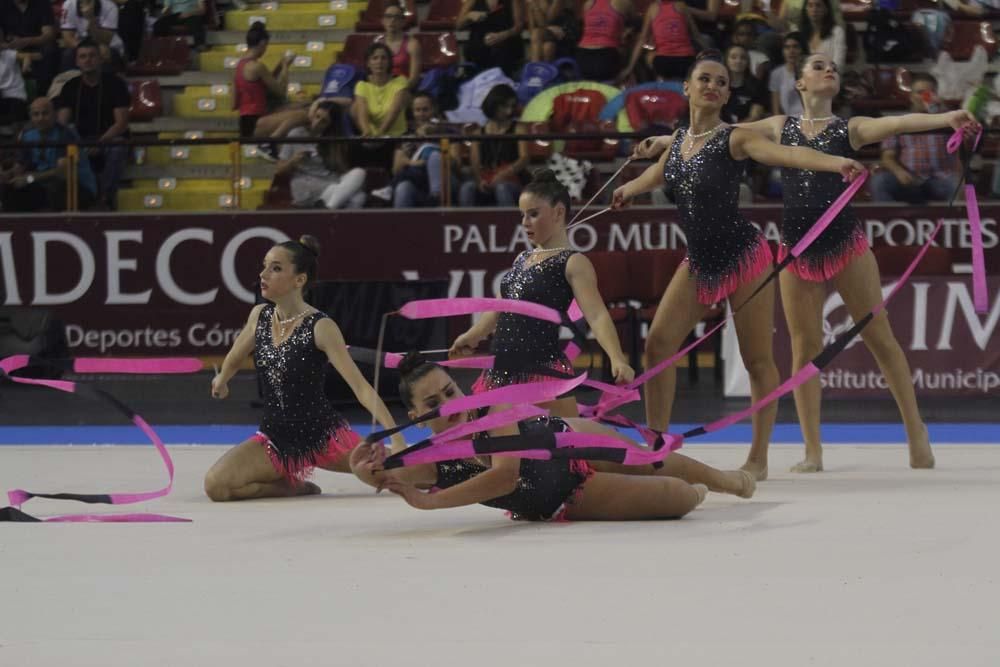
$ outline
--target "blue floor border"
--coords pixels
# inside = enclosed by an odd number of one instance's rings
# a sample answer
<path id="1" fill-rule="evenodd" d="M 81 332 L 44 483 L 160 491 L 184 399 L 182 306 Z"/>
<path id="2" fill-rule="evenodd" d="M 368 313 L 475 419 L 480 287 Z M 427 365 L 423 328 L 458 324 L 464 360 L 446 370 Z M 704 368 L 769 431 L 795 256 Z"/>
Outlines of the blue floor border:
<path id="1" fill-rule="evenodd" d="M 147 440 L 137 427 L 127 425 L 85 426 L 0 426 L 0 445 L 91 445 L 95 444 L 122 445 L 144 444 Z M 245 440 L 256 431 L 256 425 L 181 425 L 153 426 L 166 444 L 231 445 Z M 822 437 L 824 445 L 843 444 L 899 444 L 906 441 L 901 423 L 853 423 L 848 424 L 827 424 L 822 427 Z M 1000 444 L 1000 423 L 934 423 L 928 425 L 931 441 L 935 445 L 954 444 Z M 719 432 L 699 437 L 690 441 L 694 444 L 750 442 L 750 425 L 738 424 Z M 801 434 L 797 424 L 776 424 L 771 442 L 777 444 L 802 444 Z M 415 442 L 429 434 L 427 430 L 412 428 L 406 432 L 408 442 Z M 353 424 L 354 428 L 363 435 L 370 431 L 370 424 Z M 695 425 L 675 424 L 671 432 L 683 432 Z"/>

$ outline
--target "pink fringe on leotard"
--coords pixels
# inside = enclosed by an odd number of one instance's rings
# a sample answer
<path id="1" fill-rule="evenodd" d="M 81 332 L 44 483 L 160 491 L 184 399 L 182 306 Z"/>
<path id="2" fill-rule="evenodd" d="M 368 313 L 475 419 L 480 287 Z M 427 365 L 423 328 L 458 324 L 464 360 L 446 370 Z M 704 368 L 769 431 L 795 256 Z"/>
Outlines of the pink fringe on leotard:
<path id="1" fill-rule="evenodd" d="M 713 277 L 709 279 L 701 276 L 688 264 L 696 279 L 698 300 L 702 304 L 710 305 L 722 302 L 730 296 L 736 289 L 752 280 L 773 266 L 773 256 L 767 241 L 763 236 L 759 236 L 757 242 L 746 251 L 739 263 L 739 267 L 735 272 L 719 278 Z"/>
<path id="2" fill-rule="evenodd" d="M 857 257 L 866 253 L 869 248 L 868 241 L 864 233 L 859 230 L 854 233 L 835 251 L 818 259 L 815 255 L 800 256 L 786 268 L 803 280 L 814 282 L 825 282 L 833 278 Z M 778 262 L 783 261 L 788 254 L 788 248 L 783 244 L 778 246 Z"/>
<path id="3" fill-rule="evenodd" d="M 326 451 L 307 458 L 300 459 L 289 465 L 284 463 L 267 435 L 258 431 L 252 438 L 263 446 L 275 470 L 283 477 L 295 484 L 301 484 L 310 477 L 316 467 L 326 467 L 334 464 L 349 454 L 362 440 L 361 436 L 349 428 L 340 428 L 333 432 L 328 441 Z"/>

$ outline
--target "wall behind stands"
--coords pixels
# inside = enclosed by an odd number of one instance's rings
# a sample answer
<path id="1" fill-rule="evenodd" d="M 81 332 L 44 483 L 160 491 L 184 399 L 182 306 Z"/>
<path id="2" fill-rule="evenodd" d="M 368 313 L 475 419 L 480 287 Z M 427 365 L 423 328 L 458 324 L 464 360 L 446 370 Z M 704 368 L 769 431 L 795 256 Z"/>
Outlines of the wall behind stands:
<path id="1" fill-rule="evenodd" d="M 450 295 L 492 295 L 516 254 L 529 247 L 515 211 L 450 209 L 421 211 L 289 212 L 189 215 L 0 216 L 0 306 L 19 305 L 49 307 L 65 322 L 71 348 L 79 354 L 221 354 L 228 348 L 250 311 L 261 260 L 271 244 L 306 233 L 318 236 L 322 245 L 320 279 L 448 279 Z M 572 230 L 572 243 L 580 250 L 622 251 L 684 246 L 674 209 L 643 208 L 610 213 Z M 873 244 L 921 245 L 940 216 L 946 217 L 939 244 L 951 249 L 955 263 L 969 263 L 970 239 L 963 209 L 939 207 L 858 207 Z M 983 207 L 988 273 L 1000 275 L 1000 206 Z M 781 207 L 749 207 L 744 213 L 777 240 Z"/>

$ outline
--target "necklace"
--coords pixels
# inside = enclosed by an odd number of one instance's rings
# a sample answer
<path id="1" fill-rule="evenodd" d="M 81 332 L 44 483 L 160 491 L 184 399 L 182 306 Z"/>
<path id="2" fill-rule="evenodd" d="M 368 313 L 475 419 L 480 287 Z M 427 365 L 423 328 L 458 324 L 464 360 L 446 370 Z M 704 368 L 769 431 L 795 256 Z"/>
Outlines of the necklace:
<path id="1" fill-rule="evenodd" d="M 564 247 L 546 248 L 535 248 L 528 251 L 529 254 L 536 254 L 552 252 L 556 252 L 564 250 L 571 249 L 568 247 L 562 246 Z"/>
<path id="2" fill-rule="evenodd" d="M 725 124 L 721 122 L 705 132 L 699 133 L 691 133 L 689 130 L 685 137 L 685 140 L 690 139 L 689 146 L 687 150 L 682 149 L 685 159 L 689 158 L 693 152 L 695 141 L 711 134 L 715 132 Z"/>
<path id="3" fill-rule="evenodd" d="M 818 118 L 807 118 L 804 116 L 800 117 L 802 121 L 808 121 L 810 124 L 811 131 L 815 132 L 815 122 L 819 122 L 828 121 L 837 117 L 834 115 Z"/>
<path id="4" fill-rule="evenodd" d="M 285 336 L 287 326 L 304 316 L 309 312 L 307 309 L 292 317 L 286 319 L 282 319 L 276 308 L 275 312 L 277 316 L 280 327 L 280 336 L 283 340 Z"/>

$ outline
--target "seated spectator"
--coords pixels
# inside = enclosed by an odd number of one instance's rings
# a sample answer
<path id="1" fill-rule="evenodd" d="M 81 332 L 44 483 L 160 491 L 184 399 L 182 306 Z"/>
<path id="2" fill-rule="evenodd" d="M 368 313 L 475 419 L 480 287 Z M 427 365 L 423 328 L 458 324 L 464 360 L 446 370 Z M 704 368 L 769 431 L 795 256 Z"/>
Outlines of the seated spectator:
<path id="1" fill-rule="evenodd" d="M 355 125 L 364 137 L 402 136 L 406 130 L 405 109 L 409 99 L 407 78 L 391 75 L 392 52 L 383 42 L 373 42 L 366 52 L 367 79 L 356 84 L 354 101 L 351 107 L 351 116 Z M 395 143 L 382 141 L 359 144 L 358 155 L 352 155 L 352 163 L 383 168 L 390 167 Z"/>
<path id="2" fill-rule="evenodd" d="M 254 131 L 254 137 L 267 137 L 273 139 L 279 139 L 285 137 L 295 128 L 308 126 L 316 108 L 322 104 L 332 103 L 345 108 L 350 107 L 354 99 L 343 97 L 321 97 L 311 101 L 300 101 L 290 102 L 258 119 Z M 261 151 L 259 156 L 269 160 L 275 157 L 267 151 Z"/>
<path id="3" fill-rule="evenodd" d="M 62 69 L 72 69 L 76 56 L 76 46 L 88 37 L 98 46 L 100 56 L 103 62 L 110 63 L 124 58 L 124 43 L 117 33 L 119 16 L 118 7 L 113 0 L 66 0 L 62 8 L 62 15 L 60 23 L 64 47 L 62 61 Z"/>
<path id="4" fill-rule="evenodd" d="M 778 14 L 771 17 L 771 24 L 774 29 L 781 32 L 797 32 L 802 30 L 801 20 L 803 16 L 803 10 L 807 0 L 783 0 Z M 844 21 L 839 0 L 830 0 L 830 10 L 834 23 L 838 25 L 844 25 Z"/>
<path id="5" fill-rule="evenodd" d="M 681 80 L 686 77 L 688 70 L 695 60 L 695 42 L 700 42 L 700 35 L 689 10 L 683 2 L 666 1 L 650 3 L 628 64 L 618 77 L 616 82 L 621 83 L 628 79 L 644 50 L 646 42 L 651 37 L 656 50 L 652 65 L 657 77 L 662 80 Z"/>
<path id="6" fill-rule="evenodd" d="M 18 52 L 9 46 L 10 43 L 3 39 L 2 33 L 0 33 L 0 124 L 6 125 L 24 122 L 27 118 L 27 95 L 25 83 L 22 73 L 22 66 L 31 62 L 29 54 L 19 56 Z"/>
<path id="7" fill-rule="evenodd" d="M 516 206 L 523 184 L 523 174 L 529 162 L 527 142 L 504 138 L 502 136 L 526 131 L 515 122 L 514 115 L 517 105 L 516 92 L 509 86 L 502 84 L 493 88 L 483 101 L 482 108 L 488 120 L 480 133 L 496 138 L 471 143 L 470 156 L 470 170 L 473 177 L 462 184 L 459 197 L 460 204 L 465 207 L 481 205 Z"/>
<path id="8" fill-rule="evenodd" d="M 948 154 L 946 146 L 948 138 L 947 134 L 908 134 L 889 138 L 882 142 L 881 168 L 872 175 L 870 186 L 873 200 L 882 202 L 899 201 L 915 204 L 922 204 L 929 200 L 947 200 L 957 187 L 960 176 L 960 166 L 958 156 Z M 912 113 L 936 112 L 940 103 L 936 98 L 937 82 L 933 75 L 916 73 L 912 75 L 910 99 Z"/>
<path id="9" fill-rule="evenodd" d="M 808 53 L 803 36 L 797 32 L 792 32 L 784 36 L 782 52 L 783 63 L 772 70 L 770 75 L 768 88 L 771 94 L 771 114 L 776 115 L 783 114 L 793 116 L 801 115 L 803 110 L 802 101 L 796 87 L 798 65 Z"/>
<path id="10" fill-rule="evenodd" d="M 406 77 L 410 90 L 415 90 L 420 81 L 422 70 L 422 55 L 420 41 L 406 34 L 403 29 L 404 21 L 404 7 L 396 4 L 386 4 L 383 13 L 383 23 L 385 32 L 381 41 L 389 47 L 391 53 L 392 73 L 394 77 Z"/>
<path id="11" fill-rule="evenodd" d="M 521 35 L 525 25 L 524 0 L 463 0 L 457 20 L 457 29 L 469 31 L 464 50 L 465 60 L 478 64 L 480 71 L 499 66 L 507 76 L 514 77 L 519 66 L 524 57 L 524 46 Z"/>
<path id="12" fill-rule="evenodd" d="M 153 32 L 155 36 L 168 36 L 174 33 L 177 27 L 182 27 L 193 37 L 195 50 L 203 50 L 205 43 L 205 0 L 164 0 L 162 13 L 153 26 Z"/>
<path id="13" fill-rule="evenodd" d="M 0 170 L 0 184 L 3 188 L 2 203 L 4 212 L 22 212 L 61 211 L 66 208 L 67 150 L 65 146 L 43 148 L 39 147 L 23 148 L 20 157 L 10 168 Z M 38 97 L 31 104 L 31 126 L 25 129 L 19 138 L 19 143 L 48 142 L 74 143 L 80 139 L 71 128 L 57 122 L 52 101 L 45 97 Z M 96 181 L 86 154 L 81 152 L 78 161 L 78 206 L 80 210 L 86 209 L 96 198 Z"/>
<path id="14" fill-rule="evenodd" d="M 527 7 L 528 25 L 530 33 L 530 60 L 537 62 L 543 61 L 550 62 L 560 58 L 573 56 L 575 46 L 580 39 L 581 23 L 576 14 L 576 0 L 526 0 Z"/>
<path id="15" fill-rule="evenodd" d="M 261 60 L 268 47 L 270 36 L 262 22 L 255 22 L 247 32 L 246 41 L 248 48 L 246 56 L 238 62 L 234 73 L 233 98 L 233 108 L 239 112 L 239 129 L 241 138 L 258 136 L 255 132 L 258 120 L 268 112 L 269 104 L 269 97 L 284 100 L 287 95 L 287 88 L 290 64 L 294 61 L 294 54 L 286 54 L 272 73 Z"/>
<path id="16" fill-rule="evenodd" d="M 844 28 L 834 22 L 830 4 L 831 0 L 806 0 L 803 6 L 799 23 L 809 53 L 822 53 L 832 58 L 838 69 L 843 70 L 847 55 L 846 36 Z"/>
<path id="17" fill-rule="evenodd" d="M 704 49 L 714 48 L 719 49 L 722 44 L 722 36 L 719 31 L 718 25 L 719 21 L 719 11 L 721 7 L 722 0 L 689 0 L 686 7 L 694 20 L 701 37 L 701 43 Z"/>
<path id="18" fill-rule="evenodd" d="M 583 80 L 604 81 L 613 81 L 622 70 L 622 57 L 621 48 L 626 25 L 637 18 L 630 0 L 587 0 L 584 5 L 583 33 L 576 51 L 576 57 Z"/>
<path id="19" fill-rule="evenodd" d="M 125 60 L 129 63 L 134 63 L 139 56 L 143 40 L 146 36 L 147 28 L 147 8 L 151 14 L 155 9 L 156 0 L 116 0 L 119 5 L 119 16 L 117 32 L 124 45 Z"/>
<path id="20" fill-rule="evenodd" d="M 742 123 L 755 121 L 764 117 L 767 100 L 767 92 L 762 82 L 755 77 L 750 70 L 750 59 L 748 50 L 742 46 L 734 44 L 725 51 L 725 62 L 730 74 L 730 97 L 722 109 L 722 119 L 731 123 Z"/>
<path id="21" fill-rule="evenodd" d="M 47 0 L 0 0 L 0 26 L 8 47 L 15 50 L 22 56 L 28 55 L 31 67 L 23 70 L 25 80 L 34 81 L 34 90 L 39 94 L 45 94 L 59 66 L 59 54 L 56 25 L 51 3 Z"/>
<path id="22" fill-rule="evenodd" d="M 393 160 L 391 193 L 394 208 L 409 208 L 426 205 L 440 206 L 442 190 L 442 157 L 439 143 L 435 140 L 425 142 L 406 142 L 396 149 Z M 416 93 L 411 104 L 411 112 L 413 119 L 412 134 L 419 136 L 439 134 L 437 112 L 432 96 L 426 93 Z M 452 165 L 459 164 L 460 158 L 457 145 L 452 148 Z"/>
<path id="23" fill-rule="evenodd" d="M 78 43 L 76 50 L 76 64 L 81 73 L 79 77 L 67 81 L 54 101 L 60 124 L 73 126 L 79 136 L 84 140 L 98 141 L 101 145 L 86 149 L 93 168 L 99 175 L 99 202 L 114 210 L 116 203 L 116 196 L 127 155 L 127 148 L 120 141 L 128 136 L 129 109 L 131 98 L 126 82 L 114 73 L 102 72 L 98 45 L 88 38 Z"/>
<path id="24" fill-rule="evenodd" d="M 760 75 L 759 68 L 763 63 L 768 62 L 769 58 L 764 52 L 756 49 L 755 45 L 757 38 L 757 30 L 755 21 L 748 19 L 742 19 L 734 24 L 731 37 L 731 45 L 743 46 L 747 50 L 750 60 L 750 73 L 756 75 Z"/>
<path id="25" fill-rule="evenodd" d="M 365 171 L 359 167 L 350 168 L 345 143 L 327 143 L 317 144 L 284 144 L 280 151 L 277 173 L 291 173 L 291 189 L 293 204 L 298 207 L 311 207 L 321 206 L 328 209 L 355 208 L 363 207 L 365 199 L 363 188 L 365 180 Z M 322 102 L 311 110 L 308 127 L 297 127 L 287 134 L 289 138 L 328 137 L 339 135 L 343 126 L 341 108 L 333 102 Z"/>

